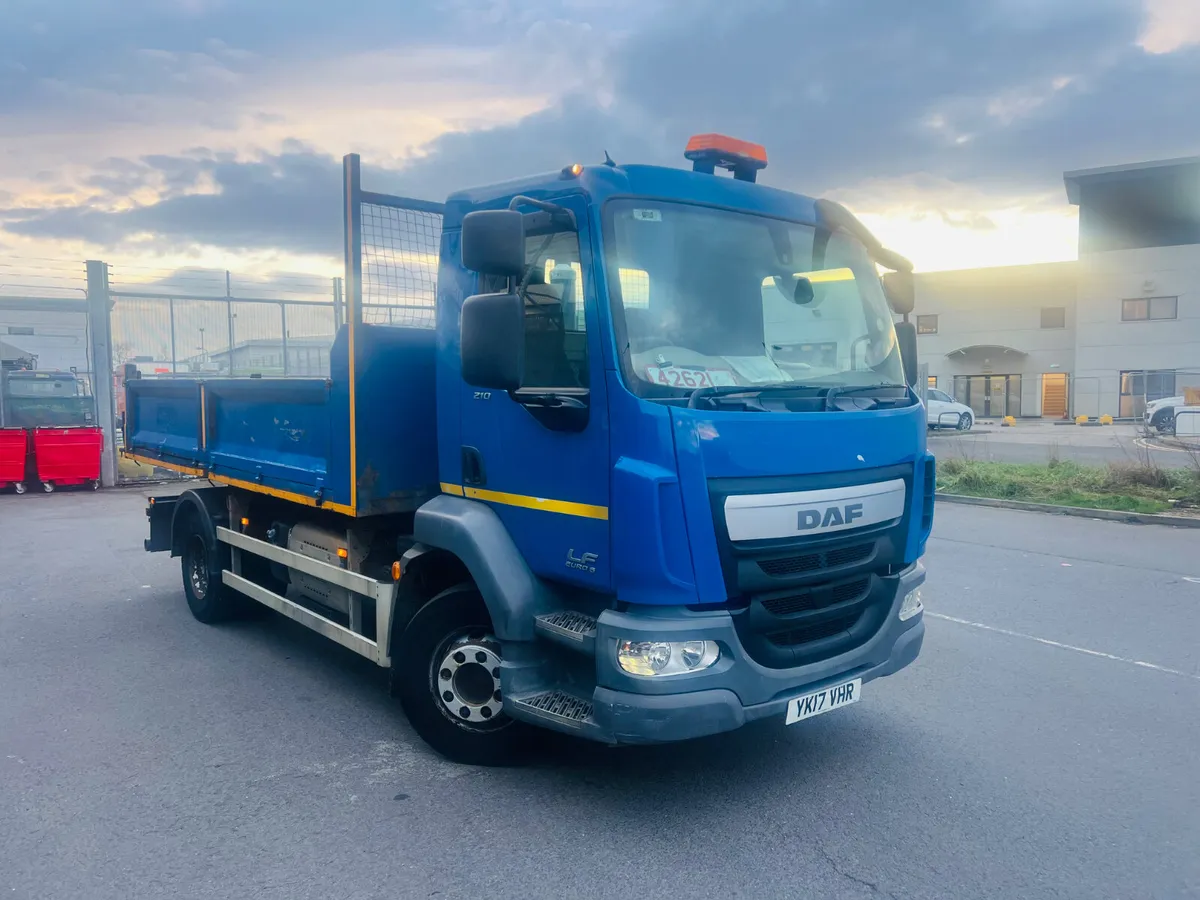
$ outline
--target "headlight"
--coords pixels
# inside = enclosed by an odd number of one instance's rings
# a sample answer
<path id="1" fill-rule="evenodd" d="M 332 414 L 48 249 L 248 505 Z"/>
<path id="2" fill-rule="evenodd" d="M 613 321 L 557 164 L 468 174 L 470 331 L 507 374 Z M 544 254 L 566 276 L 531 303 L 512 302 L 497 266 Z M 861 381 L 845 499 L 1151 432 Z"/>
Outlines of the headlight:
<path id="1" fill-rule="evenodd" d="M 900 609 L 898 615 L 899 621 L 907 621 L 922 611 L 923 607 L 921 592 L 921 588 L 917 587 L 905 595 Z"/>
<path id="2" fill-rule="evenodd" d="M 618 640 L 617 645 L 617 660 L 621 669 L 630 674 L 642 676 L 667 676 L 699 671 L 712 666 L 721 656 L 717 642 L 700 640 L 679 642 Z"/>

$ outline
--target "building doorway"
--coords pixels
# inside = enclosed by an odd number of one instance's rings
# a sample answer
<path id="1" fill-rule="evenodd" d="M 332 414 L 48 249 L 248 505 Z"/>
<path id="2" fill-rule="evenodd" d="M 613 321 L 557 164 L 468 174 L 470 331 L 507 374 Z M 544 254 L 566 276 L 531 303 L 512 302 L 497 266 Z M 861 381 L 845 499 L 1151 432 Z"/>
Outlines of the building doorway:
<path id="1" fill-rule="evenodd" d="M 1068 375 L 1064 373 L 1046 373 L 1042 376 L 1042 398 L 1041 413 L 1043 417 L 1059 419 L 1065 419 L 1068 414 Z"/>
<path id="2" fill-rule="evenodd" d="M 1021 413 L 1021 375 L 970 375 L 968 376 L 954 376 L 954 394 L 957 401 L 971 407 L 977 419 L 1009 416 L 1019 417 Z"/>

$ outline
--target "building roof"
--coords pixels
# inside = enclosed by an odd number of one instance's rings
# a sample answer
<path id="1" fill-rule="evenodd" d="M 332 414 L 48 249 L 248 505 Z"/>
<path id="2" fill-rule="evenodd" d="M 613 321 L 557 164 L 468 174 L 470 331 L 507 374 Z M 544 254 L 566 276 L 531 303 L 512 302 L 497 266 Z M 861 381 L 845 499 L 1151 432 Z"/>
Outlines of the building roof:
<path id="1" fill-rule="evenodd" d="M 1069 203 L 1076 205 L 1080 204 L 1081 186 L 1135 180 L 1150 178 L 1177 176 L 1193 168 L 1200 172 L 1200 156 L 1195 156 L 1083 169 L 1065 172 L 1063 176 Z"/>

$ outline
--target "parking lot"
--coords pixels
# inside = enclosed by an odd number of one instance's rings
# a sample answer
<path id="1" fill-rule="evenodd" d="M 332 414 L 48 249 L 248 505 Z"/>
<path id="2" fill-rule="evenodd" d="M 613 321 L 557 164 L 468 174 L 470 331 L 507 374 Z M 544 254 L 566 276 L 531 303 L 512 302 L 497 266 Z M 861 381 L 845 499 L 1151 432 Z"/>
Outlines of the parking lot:
<path id="1" fill-rule="evenodd" d="M 1033 419 L 1018 419 L 1013 427 L 1002 427 L 998 420 L 979 422 L 968 433 L 949 430 L 930 431 L 929 448 L 938 456 L 1002 462 L 1044 464 L 1053 458 L 1073 461 L 1086 465 L 1104 465 L 1108 463 L 1152 463 L 1164 468 L 1200 466 L 1200 447 L 1189 449 L 1174 438 L 1143 434 L 1136 425 L 1121 422 L 1110 426 L 1080 426 Z"/>
<path id="2" fill-rule="evenodd" d="M 448 764 L 425 749 L 388 698 L 380 670 L 276 615 L 212 629 L 193 621 L 182 598 L 177 560 L 142 552 L 144 494 L 128 491 L 0 497 L 0 896 L 23 900 L 135 898 L 324 898 L 469 897 L 1200 898 L 1200 575 L 1195 532 L 942 504 L 928 554 L 927 641 L 918 663 L 894 677 L 869 684 L 859 705 L 791 727 L 775 721 L 702 742 L 661 748 L 609 749 L 550 738 L 524 769 L 484 770 Z"/>

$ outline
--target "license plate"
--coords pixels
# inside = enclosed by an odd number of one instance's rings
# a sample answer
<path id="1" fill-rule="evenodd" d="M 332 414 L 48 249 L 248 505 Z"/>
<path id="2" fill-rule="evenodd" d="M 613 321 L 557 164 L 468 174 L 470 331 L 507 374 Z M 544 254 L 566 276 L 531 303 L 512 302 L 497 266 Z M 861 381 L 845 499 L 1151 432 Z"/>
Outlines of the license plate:
<path id="1" fill-rule="evenodd" d="M 860 699 L 862 682 L 860 678 L 855 680 L 837 685 L 792 699 L 788 705 L 786 719 L 788 725 L 855 703 Z"/>
<path id="2" fill-rule="evenodd" d="M 646 366 L 647 379 L 654 383 L 668 386 L 693 389 L 702 387 L 725 386 L 735 386 L 736 381 L 731 370 L 690 369 L 671 366 Z"/>

